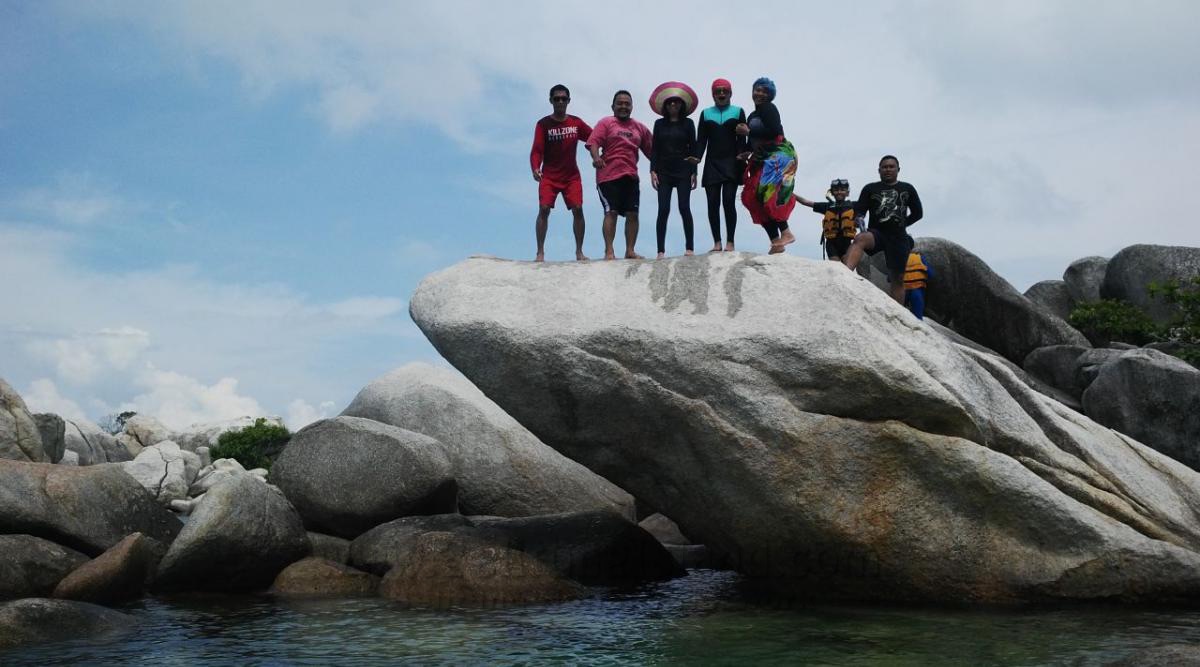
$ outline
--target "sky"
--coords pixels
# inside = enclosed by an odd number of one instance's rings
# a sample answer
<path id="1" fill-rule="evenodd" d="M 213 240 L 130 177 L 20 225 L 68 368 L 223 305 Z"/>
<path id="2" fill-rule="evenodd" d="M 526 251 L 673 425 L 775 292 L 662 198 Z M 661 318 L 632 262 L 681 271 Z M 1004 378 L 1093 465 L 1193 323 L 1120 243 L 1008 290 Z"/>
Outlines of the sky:
<path id="1" fill-rule="evenodd" d="M 1200 4 L 1186 1 L 826 2 L 558 2 L 44 1 L 0 0 L 0 372 L 33 410 L 95 420 L 123 409 L 153 415 L 174 428 L 244 415 L 281 415 L 292 429 L 337 413 L 371 380 L 410 361 L 444 363 L 408 317 L 407 300 L 423 276 L 476 254 L 531 260 L 537 188 L 527 164 L 534 122 L 549 111 L 549 86 L 563 82 L 573 91 L 570 111 L 592 124 L 606 115 L 615 89 L 634 92 L 634 117 L 650 125 L 649 92 L 664 80 L 686 81 L 705 99 L 714 77 L 733 81 L 734 103 L 749 108 L 752 80 L 771 76 L 786 133 L 799 154 L 797 193 L 820 200 L 831 178 L 848 178 L 854 192 L 873 178 L 881 154 L 900 156 L 901 178 L 918 187 L 926 213 L 913 235 L 946 237 L 973 251 L 1021 291 L 1038 280 L 1057 279 L 1072 260 L 1142 243 L 1200 246 L 1200 230 L 1186 206 L 1156 203 L 1187 201 L 1200 142 Z M 585 253 L 601 256 L 600 211 L 590 167 L 581 149 L 588 230 Z M 799 208 L 791 220 L 800 240 L 788 252 L 819 260 L 818 217 Z M 570 217 L 560 206 L 551 214 L 547 259 L 573 258 Z M 643 177 L 641 252 L 653 251 L 654 194 Z M 740 250 L 766 252 L 766 236 L 741 213 L 737 238 Z M 699 250 L 709 241 L 702 191 L 693 192 Z M 681 223 L 671 214 L 668 255 L 683 253 Z"/>

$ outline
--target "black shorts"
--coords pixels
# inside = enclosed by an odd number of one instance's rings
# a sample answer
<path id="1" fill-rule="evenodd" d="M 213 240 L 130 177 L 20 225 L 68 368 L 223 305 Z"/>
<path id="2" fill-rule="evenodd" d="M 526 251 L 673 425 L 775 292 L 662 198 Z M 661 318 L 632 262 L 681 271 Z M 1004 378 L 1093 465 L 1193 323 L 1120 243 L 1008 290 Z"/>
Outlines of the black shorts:
<path id="1" fill-rule="evenodd" d="M 845 257 L 852 242 L 852 238 L 839 237 L 832 239 L 825 239 L 825 247 L 827 256 L 834 257 Z"/>
<path id="2" fill-rule="evenodd" d="M 600 200 L 606 213 L 612 211 L 625 216 L 638 212 L 640 197 L 639 180 L 632 176 L 623 176 L 614 180 L 598 183 L 597 187 Z"/>
<path id="3" fill-rule="evenodd" d="M 874 255 L 881 251 L 885 253 L 885 258 L 889 276 L 889 282 L 896 282 L 903 279 L 907 264 L 908 257 L 914 246 L 914 240 L 902 229 L 876 227 L 867 231 L 874 236 L 874 244 L 868 255 Z"/>

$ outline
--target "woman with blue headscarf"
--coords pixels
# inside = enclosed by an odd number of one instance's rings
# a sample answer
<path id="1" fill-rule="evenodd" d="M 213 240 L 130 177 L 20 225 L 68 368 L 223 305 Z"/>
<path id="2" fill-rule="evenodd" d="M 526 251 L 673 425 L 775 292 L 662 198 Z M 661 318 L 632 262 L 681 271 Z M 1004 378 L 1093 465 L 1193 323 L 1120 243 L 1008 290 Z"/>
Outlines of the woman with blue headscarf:
<path id="1" fill-rule="evenodd" d="M 786 139 L 778 110 L 773 103 L 776 93 L 776 86 L 770 79 L 763 77 L 754 81 L 752 97 L 756 107 L 745 123 L 736 128 L 737 134 L 749 137 L 752 150 L 738 157 L 748 160 L 742 195 L 742 201 L 754 221 L 765 229 L 771 241 L 770 254 L 783 253 L 786 245 L 796 240 L 786 223 L 795 204 L 793 192 L 796 169 L 796 156 L 794 148 Z"/>

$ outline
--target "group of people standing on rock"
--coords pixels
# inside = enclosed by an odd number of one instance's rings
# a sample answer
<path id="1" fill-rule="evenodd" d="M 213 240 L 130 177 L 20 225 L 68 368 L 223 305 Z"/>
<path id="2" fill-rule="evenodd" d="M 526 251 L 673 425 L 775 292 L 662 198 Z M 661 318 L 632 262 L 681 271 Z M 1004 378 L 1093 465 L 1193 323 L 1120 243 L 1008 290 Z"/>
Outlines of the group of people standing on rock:
<path id="1" fill-rule="evenodd" d="M 908 300 L 915 315 L 922 317 L 924 285 L 932 270 L 913 250 L 913 240 L 905 228 L 923 218 L 923 209 L 915 187 L 898 179 L 899 159 L 889 154 L 879 160 L 879 181 L 864 186 L 856 202 L 849 200 L 849 182 L 838 178 L 830 184 L 831 201 L 815 202 L 793 194 L 797 160 L 775 104 L 776 84 L 762 76 L 752 86 L 753 111 L 749 114 L 731 103 L 732 85 L 724 78 L 712 82 L 713 105 L 701 111 L 698 129 L 690 116 L 698 107 L 698 97 L 687 84 L 669 81 L 654 89 L 649 106 L 660 115 L 652 130 L 632 118 L 633 96 L 626 90 L 618 90 L 612 98 L 612 115 L 599 120 L 594 129 L 577 117 L 566 113 L 571 91 L 560 83 L 549 90 L 553 113 L 537 121 L 530 161 L 533 177 L 539 184 L 539 210 L 536 222 L 537 261 L 543 261 L 549 214 L 560 194 L 573 216 L 577 260 L 588 260 L 583 251 L 585 224 L 582 208 L 582 184 L 576 160 L 577 144 L 582 141 L 592 157 L 599 198 L 604 210 L 603 232 L 606 260 L 617 259 L 615 244 L 618 217 L 625 216 L 624 259 L 643 259 L 635 250 L 639 229 L 640 184 L 637 167 L 639 151 L 649 159 L 651 185 L 658 192 L 657 257 L 664 257 L 667 225 L 673 193 L 684 228 L 685 255 L 694 255 L 694 222 L 690 206 L 690 192 L 697 187 L 697 165 L 704 159 L 704 170 L 699 182 L 705 189 L 713 245 L 710 252 L 733 251 L 737 219 L 735 201 L 739 184 L 742 188 L 741 201 L 755 223 L 765 230 L 771 242 L 769 254 L 781 253 L 796 239 L 787 222 L 797 202 L 823 215 L 822 240 L 828 258 L 855 270 L 863 255 L 885 254 L 891 296 L 902 304 Z M 725 235 L 722 243 L 722 212 Z"/>

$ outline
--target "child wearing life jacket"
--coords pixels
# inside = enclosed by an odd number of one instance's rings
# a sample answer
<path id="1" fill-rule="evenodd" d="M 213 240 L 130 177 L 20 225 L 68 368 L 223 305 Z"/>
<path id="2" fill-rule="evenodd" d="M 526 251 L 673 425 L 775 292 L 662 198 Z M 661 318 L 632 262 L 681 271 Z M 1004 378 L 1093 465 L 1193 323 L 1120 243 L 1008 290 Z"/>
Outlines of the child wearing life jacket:
<path id="1" fill-rule="evenodd" d="M 923 319 L 925 304 L 925 288 L 928 279 L 933 277 L 934 272 L 932 267 L 926 262 L 920 253 L 912 252 L 908 257 L 903 278 L 905 290 L 905 306 L 919 319 Z"/>
<path id="2" fill-rule="evenodd" d="M 814 212 L 823 215 L 820 242 L 828 259 L 834 261 L 840 261 L 847 251 L 854 237 L 864 226 L 862 218 L 855 218 L 854 201 L 848 201 L 850 186 L 846 179 L 834 179 L 831 183 L 827 199 L 832 194 L 833 201 L 815 202 L 796 195 L 796 199 L 800 204 L 812 208 Z"/>

